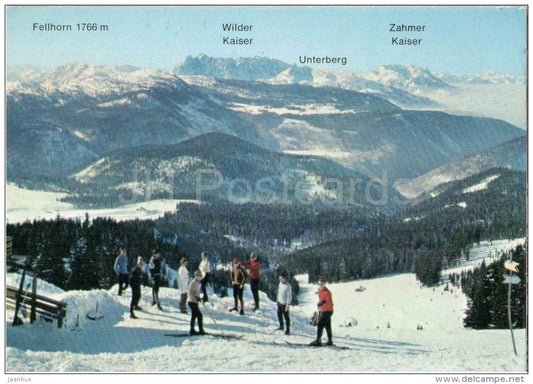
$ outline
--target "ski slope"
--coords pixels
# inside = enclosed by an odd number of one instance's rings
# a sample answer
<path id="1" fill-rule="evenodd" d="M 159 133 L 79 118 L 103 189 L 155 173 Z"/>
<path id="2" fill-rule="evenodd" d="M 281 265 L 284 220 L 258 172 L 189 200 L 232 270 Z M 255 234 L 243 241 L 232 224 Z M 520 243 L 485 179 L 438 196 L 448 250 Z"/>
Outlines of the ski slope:
<path id="1" fill-rule="evenodd" d="M 6 311 L 6 373 L 76 372 L 213 373 L 308 373 L 312 372 L 385 373 L 522 373 L 527 371 L 526 330 L 514 330 L 519 356 L 514 356 L 509 330 L 474 330 L 461 327 L 467 298 L 458 290 L 443 291 L 443 285 L 434 289 L 420 287 L 413 274 L 399 274 L 368 280 L 329 284 L 335 306 L 332 322 L 335 344 L 352 347 L 348 350 L 291 346 L 285 344 L 285 340 L 293 342 L 311 342 L 317 329 L 308 324 L 309 316 L 316 307 L 316 284 L 308 284 L 306 275 L 296 276 L 300 283 L 299 305 L 291 308 L 292 333 L 289 337 L 274 329 L 278 326 L 275 304 L 261 292 L 261 310 L 255 313 L 251 311 L 253 300 L 248 284 L 245 289 L 246 314 L 242 316 L 228 312 L 234 301 L 229 297 L 219 298 L 211 293 L 207 308 L 201 307 L 206 331 L 215 334 L 242 335 L 242 340 L 230 340 L 209 336 L 175 338 L 163 336 L 170 332 L 188 332 L 190 316 L 178 312 L 179 291 L 161 287 L 160 298 L 165 311 L 161 312 L 151 306 L 151 287 L 143 287 L 140 305 L 145 309 L 137 312 L 139 319 L 130 319 L 128 313 L 131 290 L 124 296 L 117 296 L 117 285 L 108 290 L 76 291 L 65 292 L 44 282 L 39 285 L 39 293 L 68 302 L 66 327 L 62 329 L 43 321 L 16 327 L 11 326 L 13 311 Z M 103 320 L 90 321 L 85 314 L 95 310 L 97 301 Z M 6 284 L 18 286 L 20 275 L 8 273 Z"/>

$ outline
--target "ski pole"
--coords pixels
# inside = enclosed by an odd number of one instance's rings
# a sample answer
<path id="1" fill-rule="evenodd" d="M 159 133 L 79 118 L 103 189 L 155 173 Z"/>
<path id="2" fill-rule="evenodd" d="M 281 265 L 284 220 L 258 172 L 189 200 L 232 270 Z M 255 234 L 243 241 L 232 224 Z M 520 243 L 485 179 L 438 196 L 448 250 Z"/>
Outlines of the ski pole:
<path id="1" fill-rule="evenodd" d="M 25 303 L 27 296 L 25 292 L 23 300 L 21 304 L 21 308 L 20 308 L 22 315 L 23 318 L 25 318 L 27 314 L 27 311 L 25 305 Z M 27 287 L 26 285 L 26 290 L 27 292 L 30 286 L 31 282 L 28 282 Z M 23 324 L 23 321 L 22 322 Z"/>
<path id="2" fill-rule="evenodd" d="M 220 331 L 223 337 L 227 340 L 227 338 L 222 329 L 218 324 L 208 308 L 206 307 L 204 302 L 202 300 L 202 304 L 206 311 Z"/>

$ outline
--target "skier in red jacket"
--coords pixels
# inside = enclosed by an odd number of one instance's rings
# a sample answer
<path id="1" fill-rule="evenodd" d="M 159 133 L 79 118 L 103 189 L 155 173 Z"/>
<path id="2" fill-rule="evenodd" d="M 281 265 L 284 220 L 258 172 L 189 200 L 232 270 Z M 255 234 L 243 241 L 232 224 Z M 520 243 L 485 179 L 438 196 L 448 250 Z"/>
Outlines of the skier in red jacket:
<path id="1" fill-rule="evenodd" d="M 259 310 L 259 289 L 261 270 L 261 263 L 258 258 L 256 253 L 252 252 L 249 259 L 241 265 L 248 268 L 249 272 L 250 282 L 250 286 L 254 299 L 255 306 L 254 311 Z"/>
<path id="2" fill-rule="evenodd" d="M 331 318 L 333 311 L 333 306 L 332 295 L 328 288 L 325 286 L 326 282 L 322 277 L 318 281 L 319 286 L 318 293 L 318 300 L 319 316 L 317 324 L 317 336 L 315 340 L 309 344 L 312 346 L 318 346 L 322 345 L 321 337 L 325 327 L 328 339 L 325 345 L 333 345 L 332 337 Z"/>

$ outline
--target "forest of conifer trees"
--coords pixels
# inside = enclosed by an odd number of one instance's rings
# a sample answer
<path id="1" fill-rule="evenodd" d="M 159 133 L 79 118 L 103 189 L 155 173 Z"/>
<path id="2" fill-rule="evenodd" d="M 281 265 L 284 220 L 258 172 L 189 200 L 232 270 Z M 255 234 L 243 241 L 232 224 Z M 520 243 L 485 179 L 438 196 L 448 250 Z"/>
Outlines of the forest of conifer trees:
<path id="1" fill-rule="evenodd" d="M 197 266 L 202 250 L 212 254 L 212 262 L 230 266 L 233 257 L 246 261 L 251 251 L 259 253 L 265 272 L 287 271 L 290 275 L 308 273 L 310 282 L 321 276 L 332 282 L 370 278 L 393 273 L 415 273 L 422 285 L 429 286 L 439 285 L 443 266 L 453 266 L 461 260 L 468 260 L 470 247 L 483 240 L 510 239 L 526 237 L 524 173 L 493 169 L 501 176 L 488 188 L 477 193 L 466 194 L 461 192 L 472 180 L 459 182 L 435 198 L 423 200 L 405 209 L 389 215 L 355 206 L 329 207 L 325 205 L 237 204 L 216 200 L 199 204 L 181 204 L 175 213 L 167 213 L 158 220 L 117 221 L 113 219 L 86 216 L 84 220 L 60 218 L 7 225 L 7 235 L 13 237 L 14 254 L 29 255 L 41 278 L 63 289 L 83 289 L 108 288 L 117 282 L 112 266 L 122 244 L 127 247 L 131 265 L 138 256 L 149 259 L 153 248 L 159 248 L 169 267 L 177 270 L 182 257 L 189 257 L 191 268 Z M 474 314 L 483 297 L 500 301 L 500 293 L 488 297 L 488 281 L 496 281 L 494 269 L 497 265 L 483 266 L 475 278 L 466 275 L 462 280 L 465 292 L 471 299 L 470 307 Z M 477 315 L 471 314 L 465 324 L 474 327 L 500 326 L 500 322 L 491 318 L 484 322 L 476 320 Z M 276 278 L 272 284 L 264 282 L 263 289 L 272 294 L 276 286 Z M 230 284 L 223 275 L 218 285 Z M 523 250 L 514 256 L 518 261 L 522 256 Z M 476 177 L 487 177 L 490 172 Z"/>

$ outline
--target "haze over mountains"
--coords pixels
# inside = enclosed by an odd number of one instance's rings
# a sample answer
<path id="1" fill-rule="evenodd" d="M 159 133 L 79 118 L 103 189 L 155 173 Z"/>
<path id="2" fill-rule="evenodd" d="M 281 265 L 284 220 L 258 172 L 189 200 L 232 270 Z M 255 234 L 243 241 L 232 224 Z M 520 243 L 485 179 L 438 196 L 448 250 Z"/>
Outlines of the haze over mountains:
<path id="1" fill-rule="evenodd" d="M 406 184 L 397 180 L 417 178 L 455 161 L 474 162 L 468 158 L 484 151 L 487 164 L 504 167 L 525 164 L 525 151 L 522 145 L 503 144 L 525 136 L 524 130 L 501 119 L 443 112 L 454 103 L 441 101 L 450 99 L 468 109 L 468 104 L 460 99 L 469 90 L 483 88 L 510 90 L 511 98 L 499 97 L 521 109 L 520 93 L 525 90 L 523 79 L 501 74 L 485 74 L 477 76 L 462 76 L 432 73 L 426 69 L 410 66 L 385 65 L 365 74 L 346 71 L 330 71 L 294 66 L 268 58 L 217 59 L 203 55 L 187 58 L 171 72 L 127 66 L 109 67 L 75 64 L 49 69 L 27 68 L 9 68 L 7 72 L 7 177 L 66 176 L 72 175 L 97 162 L 113 151 L 133 149 L 128 153 L 133 165 L 137 146 L 169 146 L 212 132 L 234 136 L 267 150 L 268 156 L 283 158 L 280 153 L 321 156 L 356 174 L 385 179 L 388 184 Z M 492 150 L 500 144 L 517 160 L 510 163 Z M 475 104 L 488 110 L 499 111 L 498 106 L 489 102 Z M 221 136 L 207 136 L 203 140 L 213 139 L 214 152 Z M 468 114 L 480 115 L 478 107 Z M 330 164 L 331 174 L 338 167 Z M 269 177 L 268 172 L 256 176 Z"/>

